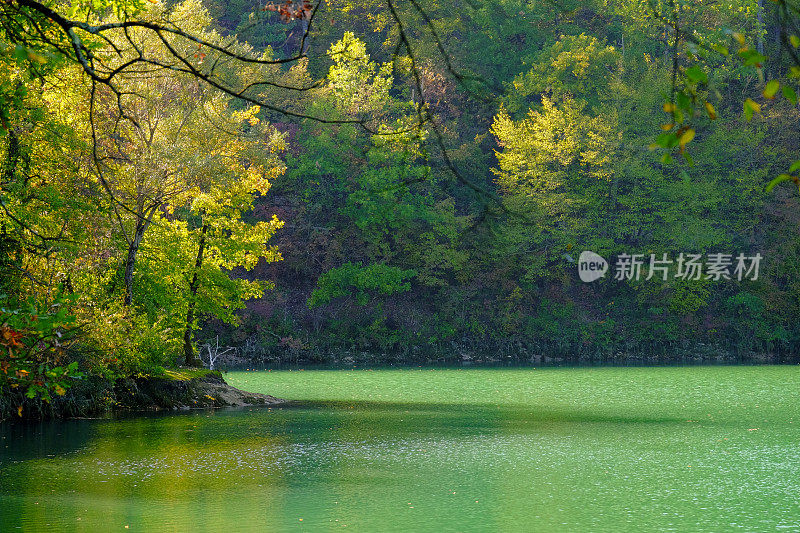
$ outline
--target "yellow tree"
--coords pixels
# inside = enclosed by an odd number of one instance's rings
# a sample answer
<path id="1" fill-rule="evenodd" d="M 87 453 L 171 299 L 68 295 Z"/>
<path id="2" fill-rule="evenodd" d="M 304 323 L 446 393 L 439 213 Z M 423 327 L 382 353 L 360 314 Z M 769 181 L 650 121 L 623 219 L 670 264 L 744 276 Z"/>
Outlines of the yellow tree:
<path id="1" fill-rule="evenodd" d="M 202 81 L 191 73 L 175 68 L 173 52 L 177 46 L 192 68 L 206 69 L 208 63 L 214 63 L 213 71 L 234 83 L 245 84 L 257 75 L 251 71 L 268 66 L 248 67 L 234 72 L 218 51 L 200 48 L 192 52 L 190 44 L 166 41 L 144 27 L 134 27 L 110 33 L 107 46 L 98 49 L 95 54 L 106 59 L 109 68 L 120 69 L 114 77 L 125 86 L 124 94 L 107 87 L 93 85 L 91 91 L 92 112 L 91 121 L 97 179 L 110 195 L 117 228 L 126 243 L 121 271 L 125 290 L 124 301 L 126 306 L 133 304 L 136 265 L 140 247 L 145 235 L 161 212 L 168 213 L 190 204 L 197 195 L 213 188 L 218 178 L 226 175 L 239 164 L 238 158 L 241 131 L 230 123 L 236 114 L 231 107 L 231 97 Z M 211 22 L 207 13 L 197 1 L 189 0 L 173 8 L 170 16 L 180 20 L 183 28 L 202 36 L 210 42 L 223 44 L 223 38 L 217 33 L 207 29 Z M 166 15 L 164 7 L 158 3 L 142 14 L 145 19 L 158 20 Z M 226 50 L 248 52 L 246 45 L 232 41 L 225 42 Z M 300 68 L 286 74 L 290 80 L 303 76 Z M 139 67 L 130 69 L 128 63 L 137 59 Z M 251 112 L 250 120 L 257 121 Z"/>
<path id="2" fill-rule="evenodd" d="M 237 323 L 235 311 L 242 308 L 245 300 L 262 295 L 273 284 L 262 280 L 248 280 L 241 276 L 231 276 L 235 269 L 251 270 L 260 261 L 272 262 L 280 259 L 280 253 L 267 242 L 283 224 L 274 215 L 270 220 L 248 223 L 243 218 L 251 209 L 256 198 L 267 193 L 273 180 L 283 174 L 285 168 L 279 156 L 284 147 L 283 138 L 275 129 L 257 119 L 258 107 L 253 107 L 240 112 L 229 112 L 224 108 L 218 109 L 216 126 L 231 134 L 236 134 L 214 150 L 218 159 L 226 161 L 224 165 L 215 167 L 206 187 L 196 193 L 185 207 L 171 214 L 158 211 L 152 233 L 143 243 L 144 256 L 142 268 L 143 304 L 157 315 L 170 317 L 171 327 L 182 329 L 184 362 L 188 365 L 197 363 L 193 335 L 201 316 L 213 316 L 230 323 Z"/>

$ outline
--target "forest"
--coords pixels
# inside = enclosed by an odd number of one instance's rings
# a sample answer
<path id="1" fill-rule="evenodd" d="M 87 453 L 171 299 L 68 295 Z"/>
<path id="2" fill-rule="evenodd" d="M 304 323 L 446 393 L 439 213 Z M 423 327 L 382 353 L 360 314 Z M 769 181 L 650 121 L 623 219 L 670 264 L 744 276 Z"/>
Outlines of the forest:
<path id="1" fill-rule="evenodd" d="M 225 346 L 216 367 L 248 368 L 287 364 L 358 365 L 454 363 L 593 364 L 599 363 L 798 362 L 800 339 L 799 127 L 797 6 L 786 0 L 564 0 L 327 0 L 281 3 L 138 0 L 4 0 L 0 8 L 0 383 L 2 411 L 16 411 L 22 401 L 57 402 L 72 386 L 205 364 Z M 606 276 L 588 284 L 579 277 L 580 258 L 587 250 L 610 262 Z M 641 275 L 617 270 L 622 258 L 641 260 Z M 736 258 L 761 257 L 759 270 L 742 269 Z M 692 272 L 684 258 L 706 261 Z"/>

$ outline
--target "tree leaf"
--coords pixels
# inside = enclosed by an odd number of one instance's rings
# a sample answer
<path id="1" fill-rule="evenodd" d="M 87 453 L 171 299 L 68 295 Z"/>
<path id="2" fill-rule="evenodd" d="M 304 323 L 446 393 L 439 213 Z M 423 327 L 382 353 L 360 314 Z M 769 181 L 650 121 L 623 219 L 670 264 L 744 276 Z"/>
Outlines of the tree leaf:
<path id="1" fill-rule="evenodd" d="M 685 147 L 685 145 L 692 141 L 695 136 L 695 129 L 690 128 L 684 132 L 680 137 L 679 142 L 681 148 Z"/>
<path id="2" fill-rule="evenodd" d="M 677 103 L 679 107 L 690 112 L 692 111 L 692 107 L 690 97 L 686 93 L 682 92 L 677 92 L 676 97 Z"/>
<path id="3" fill-rule="evenodd" d="M 784 85 L 782 89 L 782 93 L 785 98 L 790 101 L 793 105 L 797 105 L 798 101 L 798 97 L 794 89 L 786 85 Z"/>
<path id="4" fill-rule="evenodd" d="M 23 46 L 18 43 L 15 47 L 13 55 L 18 64 L 22 65 L 21 64 L 27 59 L 28 53 L 27 49 Z"/>
<path id="5" fill-rule="evenodd" d="M 753 113 L 760 113 L 761 107 L 758 103 L 747 97 L 743 104 L 743 110 L 745 118 L 748 122 L 752 119 Z"/>
<path id="6" fill-rule="evenodd" d="M 35 62 L 41 64 L 45 64 L 48 60 L 42 55 L 30 50 L 27 50 L 27 59 L 32 62 Z"/>
<path id="7" fill-rule="evenodd" d="M 673 148 L 678 145 L 678 140 L 676 134 L 673 132 L 669 132 L 667 133 L 663 133 L 658 136 L 655 142 L 657 146 L 667 149 Z"/>
<path id="8" fill-rule="evenodd" d="M 739 51 L 739 55 L 744 61 L 744 66 L 759 66 L 766 60 L 765 56 L 752 49 L 744 49 Z"/>
<path id="9" fill-rule="evenodd" d="M 729 51 L 727 47 L 721 45 L 715 44 L 711 44 L 711 48 L 724 56 L 728 56 L 729 55 Z"/>
<path id="10" fill-rule="evenodd" d="M 796 161 L 790 166 L 789 171 L 790 172 L 794 172 L 800 170 L 800 160 Z"/>
<path id="11" fill-rule="evenodd" d="M 785 174 L 781 174 L 769 182 L 765 189 L 767 193 L 771 192 L 777 185 L 783 182 L 792 180 L 792 176 Z"/>
<path id="12" fill-rule="evenodd" d="M 699 65 L 695 65 L 686 70 L 686 74 L 687 78 L 693 83 L 708 83 L 708 78 L 706 74 Z"/>
<path id="13" fill-rule="evenodd" d="M 768 99 L 773 99 L 777 93 L 780 86 L 780 83 L 776 80 L 770 80 L 766 85 L 762 93 L 763 96 Z"/>
<path id="14" fill-rule="evenodd" d="M 709 102 L 705 102 L 705 108 L 709 117 L 712 120 L 716 120 L 717 116 L 714 106 Z"/>

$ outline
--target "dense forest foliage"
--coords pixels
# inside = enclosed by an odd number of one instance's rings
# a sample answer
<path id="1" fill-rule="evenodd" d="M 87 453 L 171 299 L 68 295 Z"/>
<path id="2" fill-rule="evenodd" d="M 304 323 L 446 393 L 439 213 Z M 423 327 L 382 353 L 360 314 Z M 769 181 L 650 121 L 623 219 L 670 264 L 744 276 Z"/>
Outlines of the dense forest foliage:
<path id="1" fill-rule="evenodd" d="M 82 377 L 156 373 L 169 366 L 197 363 L 198 344 L 214 337 L 233 347 L 226 364 L 503 361 L 546 362 L 795 360 L 800 342 L 800 245 L 797 183 L 799 136 L 795 18 L 791 3 L 670 1 L 350 0 L 258 5 L 240 0 L 61 2 L 13 0 L 0 9 L 0 161 L 0 290 L 3 300 L 0 389 L 49 399 Z M 730 276 L 666 274 L 614 280 L 614 258 L 642 253 L 645 274 L 651 258 L 730 254 Z M 576 260 L 584 249 L 609 259 L 610 273 L 592 284 L 580 281 Z M 762 255 L 759 275 L 734 276 L 735 257 Z"/>

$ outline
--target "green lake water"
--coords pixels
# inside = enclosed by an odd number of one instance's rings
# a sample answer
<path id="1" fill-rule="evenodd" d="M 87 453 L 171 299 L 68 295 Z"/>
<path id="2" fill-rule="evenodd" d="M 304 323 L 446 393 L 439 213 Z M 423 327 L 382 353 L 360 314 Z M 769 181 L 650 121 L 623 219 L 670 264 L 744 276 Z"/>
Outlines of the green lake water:
<path id="1" fill-rule="evenodd" d="M 800 531 L 800 366 L 774 367 L 593 368 L 589 369 L 437 369 L 237 372 L 226 375 L 232 385 L 301 402 L 295 407 L 196 411 L 115 419 L 81 420 L 34 424 L 0 424 L 0 531 L 337 531 Z"/>

